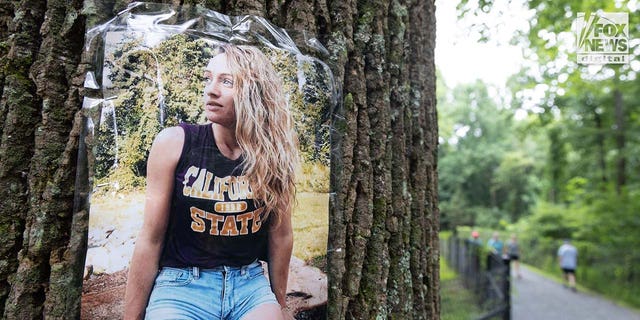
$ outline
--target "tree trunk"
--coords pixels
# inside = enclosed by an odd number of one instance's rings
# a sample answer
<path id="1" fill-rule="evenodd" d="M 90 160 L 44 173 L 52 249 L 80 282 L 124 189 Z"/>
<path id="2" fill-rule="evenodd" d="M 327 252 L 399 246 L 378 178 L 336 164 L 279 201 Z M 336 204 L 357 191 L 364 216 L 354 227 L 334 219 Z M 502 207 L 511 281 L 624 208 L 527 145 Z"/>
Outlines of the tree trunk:
<path id="1" fill-rule="evenodd" d="M 548 130 L 548 134 L 549 146 L 548 150 L 549 158 L 547 162 L 549 169 L 549 179 L 551 183 L 548 194 L 548 201 L 555 204 L 560 202 L 563 186 L 564 185 L 562 180 L 564 164 L 565 164 L 565 154 L 563 144 L 561 137 L 561 129 L 557 125 Z"/>
<path id="2" fill-rule="evenodd" d="M 437 174 L 437 121 L 435 105 L 435 6 L 433 1 L 385 0 L 377 1 L 228 1 L 203 0 L 199 1 L 164 1 L 175 3 L 198 3 L 228 15 L 251 14 L 260 15 L 289 30 L 306 30 L 317 34 L 331 53 L 330 64 L 342 93 L 342 100 L 334 118 L 332 138 L 332 188 L 328 261 L 329 287 L 328 319 L 335 319 L 438 319 L 439 314 Z M 86 24 L 104 21 L 127 5 L 126 1 L 113 0 L 29 1 L 0 3 L 0 120 L 0 196 L 2 200 L 0 216 L 0 311 L 5 319 L 79 318 L 82 275 L 87 239 L 89 185 L 86 162 L 77 162 L 83 120 L 80 112 L 85 68 L 82 46 Z"/>
<path id="3" fill-rule="evenodd" d="M 616 172 L 617 176 L 616 181 L 616 191 L 619 195 L 626 184 L 626 153 L 625 146 L 626 142 L 625 133 L 625 114 L 622 93 L 617 87 L 614 92 L 615 120 L 615 134 L 616 146 L 618 153 L 616 163 Z"/>
<path id="4" fill-rule="evenodd" d="M 603 125 L 603 121 L 601 115 L 595 110 L 593 110 L 594 120 L 597 130 L 596 139 L 597 150 L 598 154 L 597 156 L 598 166 L 598 170 L 600 174 L 600 180 L 601 182 L 600 189 L 603 190 L 606 188 L 607 179 L 606 164 L 606 157 L 605 138 Z"/>
<path id="5" fill-rule="evenodd" d="M 439 317 L 438 289 L 438 225 L 436 167 L 437 128 L 435 106 L 435 70 L 433 56 L 435 41 L 434 3 L 430 1 L 379 1 L 369 4 L 347 2 L 338 7 L 330 7 L 332 29 L 327 31 L 329 50 L 336 54 L 334 68 L 336 78 L 343 83 L 343 107 L 337 116 L 332 143 L 336 152 L 332 160 L 332 186 L 336 192 L 331 203 L 328 265 L 329 283 L 329 319 L 367 319 L 382 318 L 405 319 L 433 319 Z"/>
<path id="6" fill-rule="evenodd" d="M 81 120 L 76 116 L 81 105 L 80 89 L 83 81 L 83 65 L 80 64 L 84 31 L 84 18 L 79 14 L 82 7 L 81 1 L 13 1 L 13 7 L 4 1 L 1 20 L 7 24 L 10 35 L 2 35 L 8 50 L 2 53 L 2 77 L 4 81 L 0 106 L 3 121 L 0 148 L 0 185 L 2 202 L 0 217 L 2 256 L 0 275 L 0 307 L 5 319 L 38 319 L 43 317 L 60 318 L 79 315 L 79 300 L 81 289 L 82 266 L 86 249 L 82 234 L 86 234 L 86 225 L 82 225 L 83 210 L 74 210 L 74 200 L 78 138 Z"/>

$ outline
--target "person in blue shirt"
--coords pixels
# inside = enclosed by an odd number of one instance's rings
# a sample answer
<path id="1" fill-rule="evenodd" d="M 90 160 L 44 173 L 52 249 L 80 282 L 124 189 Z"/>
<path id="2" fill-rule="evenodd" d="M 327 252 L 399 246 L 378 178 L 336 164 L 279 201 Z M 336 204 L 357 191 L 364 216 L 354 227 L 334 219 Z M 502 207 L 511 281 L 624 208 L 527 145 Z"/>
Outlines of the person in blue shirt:
<path id="1" fill-rule="evenodd" d="M 499 234 L 498 232 L 494 232 L 491 238 L 488 240 L 487 245 L 489 249 L 492 253 L 497 255 L 500 256 L 502 255 L 504 246 L 503 242 L 499 239 Z"/>

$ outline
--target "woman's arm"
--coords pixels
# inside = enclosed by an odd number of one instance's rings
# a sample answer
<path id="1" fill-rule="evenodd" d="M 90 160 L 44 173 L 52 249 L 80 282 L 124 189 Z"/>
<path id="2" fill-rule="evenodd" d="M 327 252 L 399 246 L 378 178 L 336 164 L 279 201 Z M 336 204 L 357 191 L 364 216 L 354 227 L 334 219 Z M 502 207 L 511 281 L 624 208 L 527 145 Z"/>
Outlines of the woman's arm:
<path id="1" fill-rule="evenodd" d="M 291 220 L 291 214 L 288 212 L 281 216 L 280 224 L 269 230 L 269 261 L 268 265 L 271 287 L 281 308 L 286 308 L 286 295 L 289 267 L 293 245 L 293 234 Z"/>
<path id="2" fill-rule="evenodd" d="M 173 189 L 175 169 L 181 153 L 184 140 L 184 131 L 179 126 L 165 129 L 159 133 L 153 144 L 148 158 L 147 169 L 147 183 L 143 225 L 138 235 L 128 274 L 125 297 L 125 320 L 136 319 L 143 319 L 148 300 L 158 269 L 158 265 L 169 218 L 170 206 Z"/>

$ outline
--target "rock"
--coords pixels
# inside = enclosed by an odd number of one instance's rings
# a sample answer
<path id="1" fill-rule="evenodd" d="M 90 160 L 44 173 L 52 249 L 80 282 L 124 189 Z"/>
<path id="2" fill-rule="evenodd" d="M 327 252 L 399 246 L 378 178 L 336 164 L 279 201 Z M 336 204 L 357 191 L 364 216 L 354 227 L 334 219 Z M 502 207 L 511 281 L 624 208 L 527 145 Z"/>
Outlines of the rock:
<path id="1" fill-rule="evenodd" d="M 327 288 L 327 276 L 320 269 L 308 265 L 303 261 L 296 257 L 291 257 L 288 281 L 287 298 L 288 309 L 292 310 L 294 314 L 302 311 L 316 308 L 326 304 L 328 299 Z"/>
<path id="2" fill-rule="evenodd" d="M 114 273 L 123 270 L 127 268 L 135 246 L 132 243 L 127 245 L 115 246 L 101 246 L 87 249 L 87 255 L 85 263 L 85 266 L 92 265 L 95 273 Z"/>
<path id="3" fill-rule="evenodd" d="M 83 275 L 83 280 L 88 280 L 91 276 L 93 273 L 93 265 L 87 265 L 85 268 L 84 277 Z"/>

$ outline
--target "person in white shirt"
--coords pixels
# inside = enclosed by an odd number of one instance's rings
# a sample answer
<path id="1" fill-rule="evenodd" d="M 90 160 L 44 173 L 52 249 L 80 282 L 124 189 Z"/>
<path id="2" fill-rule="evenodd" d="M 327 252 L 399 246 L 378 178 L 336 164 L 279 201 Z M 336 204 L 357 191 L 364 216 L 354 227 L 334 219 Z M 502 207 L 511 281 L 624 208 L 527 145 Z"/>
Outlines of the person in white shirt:
<path id="1" fill-rule="evenodd" d="M 576 276 L 577 260 L 578 252 L 575 246 L 572 245 L 568 239 L 559 247 L 557 255 L 560 267 L 562 269 L 565 282 L 565 287 L 568 282 L 568 285 L 575 293 L 576 289 Z"/>

